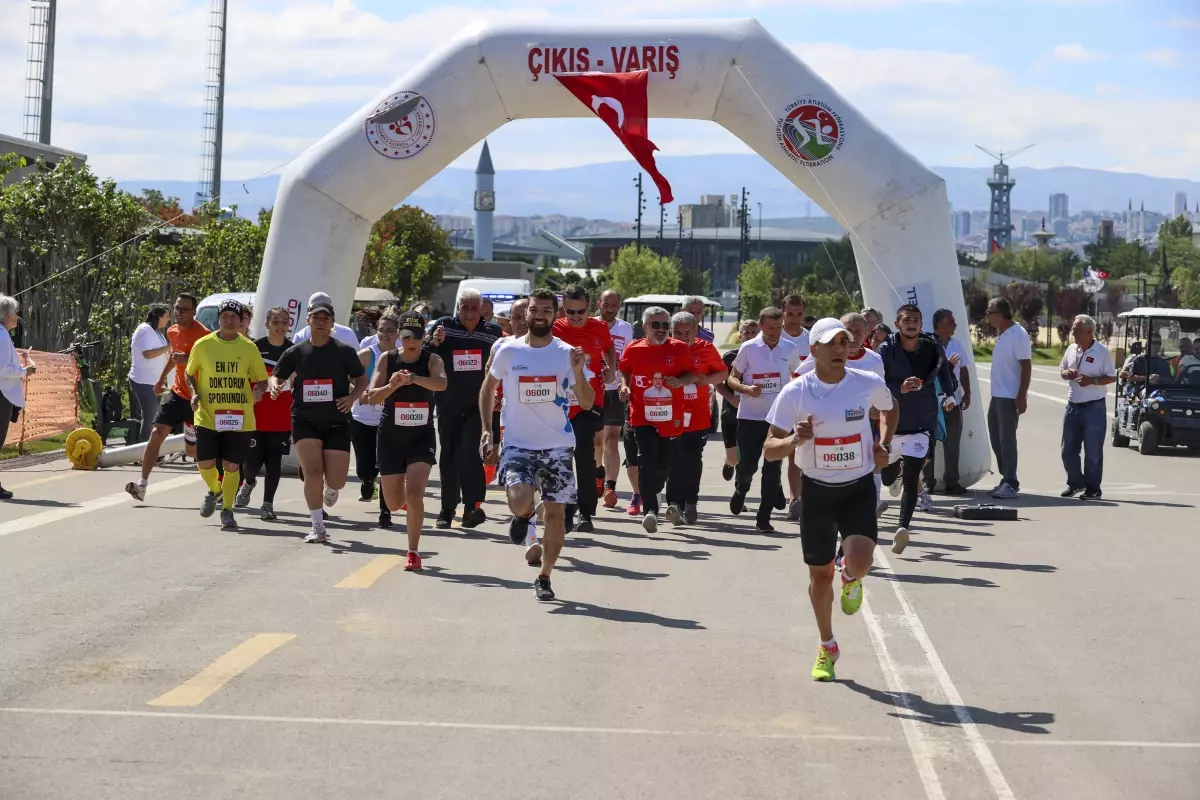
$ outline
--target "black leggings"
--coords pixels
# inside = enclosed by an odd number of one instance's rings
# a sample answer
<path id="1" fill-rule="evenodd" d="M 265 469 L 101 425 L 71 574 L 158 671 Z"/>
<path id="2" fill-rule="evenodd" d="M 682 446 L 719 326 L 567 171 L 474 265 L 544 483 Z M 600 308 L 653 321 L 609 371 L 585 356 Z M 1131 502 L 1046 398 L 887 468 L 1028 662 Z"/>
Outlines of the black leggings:
<path id="1" fill-rule="evenodd" d="M 667 501 L 681 509 L 688 503 L 697 503 L 703 466 L 703 452 L 710 432 L 706 429 L 684 433 L 679 437 L 666 487 Z"/>
<path id="2" fill-rule="evenodd" d="M 921 457 L 903 456 L 900 461 L 891 464 L 881 471 L 881 478 L 884 485 L 891 485 L 899 476 L 902 481 L 903 490 L 899 518 L 900 527 L 908 527 L 911 521 L 921 487 L 922 470 L 924 465 L 925 459 Z"/>
<path id="3" fill-rule="evenodd" d="M 763 449 L 770 430 L 770 424 L 766 421 L 739 419 L 737 427 L 737 444 L 739 451 L 739 462 L 737 467 L 735 489 L 743 495 L 747 493 L 751 487 L 754 474 L 758 471 Z M 782 461 L 764 461 L 762 465 L 762 473 L 760 489 L 761 498 L 755 520 L 760 524 L 769 524 L 772 510 L 776 500 L 783 498 L 782 479 Z"/>
<path id="4" fill-rule="evenodd" d="M 647 513 L 659 513 L 658 495 L 665 485 L 671 467 L 673 454 L 678 438 L 662 438 L 652 425 L 633 427 L 639 454 L 638 490 L 641 495 L 643 510 Z"/>
<path id="5" fill-rule="evenodd" d="M 439 445 L 438 465 L 440 472 L 440 515 L 443 519 L 452 520 L 461 501 L 465 512 L 475 510 L 476 504 L 486 501 L 486 486 L 483 466 L 479 450 L 482 427 L 478 405 L 465 408 L 451 409 L 441 407 L 437 408 Z"/>
<path id="6" fill-rule="evenodd" d="M 251 447 L 242 471 L 243 480 L 249 480 L 252 484 L 256 481 L 259 469 L 265 466 L 266 474 L 263 498 L 263 503 L 273 503 L 274 499 L 281 477 L 281 467 L 283 454 L 278 448 L 268 447 L 260 438 L 256 447 Z"/>
<path id="7" fill-rule="evenodd" d="M 352 419 L 351 424 L 352 439 L 355 461 L 355 473 L 362 483 L 364 489 L 369 486 L 373 489 L 375 482 L 379 475 L 379 471 L 377 455 L 377 447 L 379 427 L 365 424 Z M 389 511 L 383 496 L 382 488 L 378 494 L 380 510 L 384 512 Z"/>
<path id="8" fill-rule="evenodd" d="M 583 519 L 590 519 L 596 514 L 597 502 L 595 491 L 596 469 L 594 450 L 594 442 L 596 433 L 602 424 L 600 414 L 595 408 L 577 413 L 571 421 L 575 436 L 574 458 L 578 501 L 577 506 Z M 576 510 L 576 504 L 568 504 L 566 511 L 568 520 L 572 519 Z"/>

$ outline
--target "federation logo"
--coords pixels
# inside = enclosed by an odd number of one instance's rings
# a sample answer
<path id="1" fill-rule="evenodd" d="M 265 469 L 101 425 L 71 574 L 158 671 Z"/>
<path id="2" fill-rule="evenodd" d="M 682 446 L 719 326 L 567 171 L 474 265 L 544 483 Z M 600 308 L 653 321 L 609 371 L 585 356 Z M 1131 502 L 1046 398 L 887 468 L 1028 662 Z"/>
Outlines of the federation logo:
<path id="1" fill-rule="evenodd" d="M 390 159 L 407 159 L 417 155 L 428 146 L 434 137 L 436 124 L 434 113 L 426 99 L 422 98 L 416 107 L 398 121 L 385 123 L 364 123 L 364 129 L 368 141 L 377 152 Z M 390 96 L 376 107 L 369 117 L 416 95 L 413 91 L 401 91 Z"/>
<path id="2" fill-rule="evenodd" d="M 777 122 L 777 139 L 782 149 L 793 161 L 811 167 L 821 166 L 831 160 L 835 153 L 842 148 L 844 141 L 844 129 L 840 115 L 824 102 L 808 97 L 794 100 L 785 108 L 783 117 Z"/>

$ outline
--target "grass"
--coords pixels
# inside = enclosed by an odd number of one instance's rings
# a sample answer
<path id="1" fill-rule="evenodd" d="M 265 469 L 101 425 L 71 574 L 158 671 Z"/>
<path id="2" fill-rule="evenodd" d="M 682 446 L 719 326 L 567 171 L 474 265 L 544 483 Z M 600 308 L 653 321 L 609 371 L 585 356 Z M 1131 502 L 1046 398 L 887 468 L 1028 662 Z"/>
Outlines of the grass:
<path id="1" fill-rule="evenodd" d="M 1033 364 L 1047 366 L 1059 366 L 1063 353 L 1056 348 L 1033 347 L 1031 360 Z M 973 348 L 974 357 L 976 362 L 988 363 L 992 361 L 993 344 L 989 343 L 975 344 Z"/>
<path id="2" fill-rule="evenodd" d="M 70 432 L 69 432 L 32 442 L 26 442 L 24 446 L 24 455 L 34 455 L 64 449 L 67 437 Z M 80 427 L 91 427 L 95 415 L 86 409 L 80 409 Z M 0 461 L 19 457 L 17 446 L 0 448 Z"/>

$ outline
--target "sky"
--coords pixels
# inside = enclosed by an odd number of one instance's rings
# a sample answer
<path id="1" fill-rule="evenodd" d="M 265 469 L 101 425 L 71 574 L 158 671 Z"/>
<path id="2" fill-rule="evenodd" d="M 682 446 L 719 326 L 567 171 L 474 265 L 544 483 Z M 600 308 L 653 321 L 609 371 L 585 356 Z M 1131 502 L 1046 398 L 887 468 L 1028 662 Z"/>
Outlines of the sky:
<path id="1" fill-rule="evenodd" d="M 603 0 L 463 0 L 451 4 L 418 0 L 230 0 L 224 176 L 247 180 L 277 170 L 472 21 L 609 20 L 755 17 L 856 107 L 923 161 L 933 166 L 986 166 L 990 160 L 972 145 L 1008 150 L 1037 142 L 1013 164 L 1037 167 L 1076 166 L 1200 180 L 1200 0 Z M 85 153 L 97 174 L 119 180 L 196 180 L 200 170 L 203 91 L 209 0 L 59 0 L 53 144 Z M 496 169 L 550 169 L 629 158 L 599 120 L 517 120 L 488 137 Z M 29 0 L 0 1 L 0 133 L 22 135 Z M 742 143 L 714 123 L 653 119 L 649 133 L 665 155 L 750 152 Z M 474 167 L 477 147 L 454 163 Z"/>

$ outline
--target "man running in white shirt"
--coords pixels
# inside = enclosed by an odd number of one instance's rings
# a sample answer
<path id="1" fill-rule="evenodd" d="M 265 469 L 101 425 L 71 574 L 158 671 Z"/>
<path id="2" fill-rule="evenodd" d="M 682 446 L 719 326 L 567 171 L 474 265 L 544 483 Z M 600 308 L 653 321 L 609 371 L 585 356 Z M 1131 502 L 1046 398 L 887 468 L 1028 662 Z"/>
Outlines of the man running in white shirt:
<path id="1" fill-rule="evenodd" d="M 845 552 L 841 572 L 841 608 L 847 616 L 858 612 L 863 599 L 862 581 L 871 567 L 877 536 L 877 523 L 874 511 L 874 468 L 886 465 L 896 417 L 891 391 L 878 375 L 845 367 L 851 348 L 851 336 L 839 320 L 828 318 L 817 321 L 811 331 L 812 355 L 816 360 L 816 368 L 785 386 L 769 413 L 770 433 L 763 451 L 767 460 L 776 463 L 794 451 L 802 471 L 804 501 L 800 523 L 802 547 L 810 578 L 809 594 L 820 637 L 820 648 L 811 674 L 815 681 L 833 681 L 839 652 L 832 625 L 834 562 L 840 532 Z M 873 407 L 881 410 L 879 441 L 873 437 L 868 412 Z"/>
<path id="2" fill-rule="evenodd" d="M 544 602 L 556 598 L 549 579 L 565 539 L 565 506 L 576 502 L 577 487 L 572 469 L 575 437 L 568 415 L 571 391 L 581 409 L 591 409 L 595 394 L 585 375 L 585 357 L 581 348 L 573 348 L 551 335 L 558 308 L 557 296 L 549 289 L 537 289 L 530 295 L 528 335 L 507 342 L 496 351 L 478 396 L 482 429 L 479 448 L 482 459 L 491 459 L 494 447 L 491 424 L 497 386 L 502 383 L 506 399 L 502 409 L 504 441 L 497 478 L 506 488 L 509 507 L 514 516 L 510 523 L 510 538 L 516 545 L 525 543 L 534 508 L 534 490 L 540 491 L 544 505 L 544 522 L 542 568 L 534 583 L 535 596 Z"/>
<path id="3" fill-rule="evenodd" d="M 783 301 L 783 339 L 795 345 L 802 363 L 810 357 L 809 332 L 804 325 L 806 314 L 806 304 L 802 295 L 793 293 L 786 296 Z M 787 468 L 787 482 L 789 499 L 788 512 L 788 520 L 799 521 L 801 498 L 800 492 L 801 484 L 801 470 L 796 464 L 794 454 L 788 457 Z"/>

